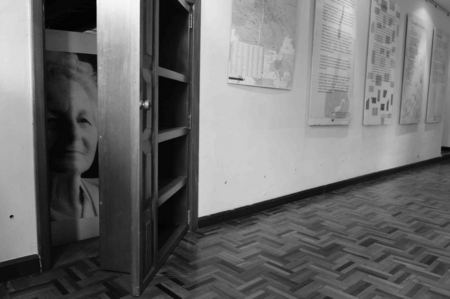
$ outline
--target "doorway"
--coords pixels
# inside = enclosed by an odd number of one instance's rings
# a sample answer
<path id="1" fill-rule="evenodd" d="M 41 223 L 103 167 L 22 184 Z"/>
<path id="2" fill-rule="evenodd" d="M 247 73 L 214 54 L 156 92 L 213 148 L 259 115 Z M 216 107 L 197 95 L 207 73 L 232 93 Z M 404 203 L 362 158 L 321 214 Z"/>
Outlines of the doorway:
<path id="1" fill-rule="evenodd" d="M 45 0 L 43 4 L 45 9 L 44 60 L 44 72 L 46 131 L 48 198 L 48 207 L 51 262 L 53 268 L 73 261 L 98 255 L 99 237 L 99 189 L 97 109 L 98 105 L 97 74 L 96 1 L 66 1 L 62 5 L 60 1 Z"/>
<path id="2" fill-rule="evenodd" d="M 96 218 L 97 224 L 76 225 L 76 234 L 67 234 L 70 230 L 63 226 L 51 225 L 55 210 L 50 199 L 55 191 L 52 174 L 57 165 L 49 154 L 47 164 L 39 168 L 50 184 L 44 183 L 40 197 L 46 199 L 39 204 L 39 231 L 40 253 L 44 269 L 52 266 L 58 257 L 80 258 L 79 248 L 85 246 L 87 254 L 99 254 L 102 269 L 132 274 L 130 290 L 135 296 L 143 290 L 188 229 L 196 229 L 197 223 L 198 129 L 200 1 L 172 0 L 75 0 L 67 1 L 45 0 L 45 49 L 54 52 L 73 53 L 77 55 L 63 55 L 63 64 L 80 63 L 78 68 L 94 70 L 98 88 L 98 149 L 80 173 L 79 179 L 82 183 L 77 190 L 83 193 L 82 205 L 75 211 L 85 218 Z M 61 114 L 52 103 L 44 103 L 47 117 L 37 127 L 46 128 L 47 142 L 40 147 L 51 154 L 48 129 L 75 126 L 68 121 L 56 122 L 53 114 Z M 77 85 L 60 80 L 59 84 L 84 95 L 92 93 L 87 87 L 80 93 L 78 85 L 90 85 L 84 81 Z M 85 115 L 73 118 L 86 128 L 95 122 Z M 59 229 L 64 243 L 73 244 L 68 248 L 61 247 L 55 231 Z M 55 88 L 48 84 L 50 76 L 47 69 L 45 89 L 47 94 Z M 91 180 L 97 180 L 98 202 L 92 195 L 95 183 Z M 46 61 L 52 56 L 46 53 Z"/>

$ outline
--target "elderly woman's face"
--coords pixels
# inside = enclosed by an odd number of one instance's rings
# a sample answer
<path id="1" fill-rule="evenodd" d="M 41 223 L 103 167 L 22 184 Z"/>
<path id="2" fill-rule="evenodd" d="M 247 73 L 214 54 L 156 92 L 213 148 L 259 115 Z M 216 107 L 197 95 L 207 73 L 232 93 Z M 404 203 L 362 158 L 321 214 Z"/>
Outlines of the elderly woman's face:
<path id="1" fill-rule="evenodd" d="M 50 167 L 53 171 L 67 173 L 80 174 L 88 170 L 92 163 L 95 155 L 98 139 L 95 99 L 90 98 L 97 95 L 89 95 L 85 88 L 79 82 L 60 76 L 52 79 L 47 86 L 47 124 L 48 128 L 47 137 L 48 139 L 47 144 L 49 153 Z"/>

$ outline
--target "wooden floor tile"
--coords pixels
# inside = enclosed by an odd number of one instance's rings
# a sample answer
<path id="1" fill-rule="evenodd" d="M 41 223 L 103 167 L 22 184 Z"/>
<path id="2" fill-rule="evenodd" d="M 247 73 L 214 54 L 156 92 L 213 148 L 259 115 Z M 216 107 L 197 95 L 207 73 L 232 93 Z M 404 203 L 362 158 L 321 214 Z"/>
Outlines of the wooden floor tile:
<path id="1" fill-rule="evenodd" d="M 450 298 L 450 162 L 417 168 L 284 205 L 247 217 L 204 228 L 185 237 L 141 297 L 146 298 L 388 298 Z M 10 281 L 0 285 L 0 296 L 15 298 L 131 298 L 126 289 L 127 275 L 100 270 L 97 256 L 61 266 L 49 272 Z"/>

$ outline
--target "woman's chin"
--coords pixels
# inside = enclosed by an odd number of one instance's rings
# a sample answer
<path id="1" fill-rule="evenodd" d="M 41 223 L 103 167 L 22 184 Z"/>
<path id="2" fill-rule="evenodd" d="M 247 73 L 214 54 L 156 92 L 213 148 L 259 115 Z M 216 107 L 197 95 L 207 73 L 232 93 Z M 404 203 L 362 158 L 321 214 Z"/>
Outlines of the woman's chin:
<path id="1" fill-rule="evenodd" d="M 83 167 L 80 165 L 73 163 L 55 163 L 51 168 L 52 171 L 57 173 L 75 175 L 80 175 L 85 171 L 85 167 Z"/>
<path id="2" fill-rule="evenodd" d="M 88 161 L 85 156 L 75 155 L 64 155 L 63 157 L 50 159 L 51 170 L 58 173 L 63 173 L 76 175 L 80 175 L 87 170 L 92 162 Z"/>

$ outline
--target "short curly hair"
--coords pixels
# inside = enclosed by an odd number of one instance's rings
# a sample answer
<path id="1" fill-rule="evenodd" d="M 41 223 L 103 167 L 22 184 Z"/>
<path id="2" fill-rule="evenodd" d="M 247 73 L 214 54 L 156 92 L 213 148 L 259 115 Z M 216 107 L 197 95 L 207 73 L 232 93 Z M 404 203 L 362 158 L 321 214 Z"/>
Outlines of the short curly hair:
<path id="1" fill-rule="evenodd" d="M 61 76 L 78 82 L 84 88 L 91 99 L 97 104 L 98 95 L 97 92 L 97 78 L 95 70 L 91 64 L 80 60 L 77 54 L 73 53 L 64 52 L 46 51 L 45 58 L 45 80 L 47 85 L 53 79 Z"/>

